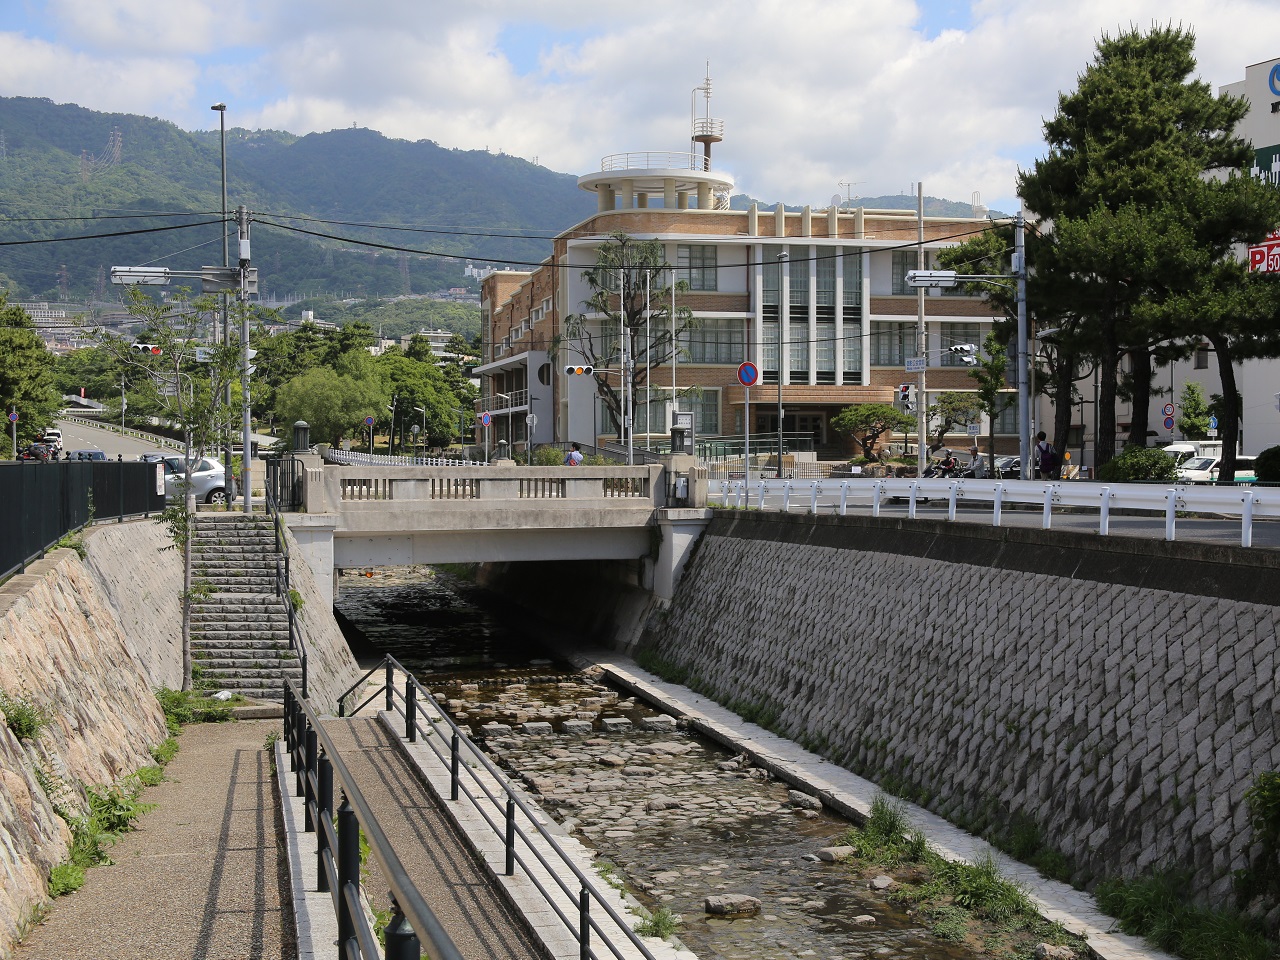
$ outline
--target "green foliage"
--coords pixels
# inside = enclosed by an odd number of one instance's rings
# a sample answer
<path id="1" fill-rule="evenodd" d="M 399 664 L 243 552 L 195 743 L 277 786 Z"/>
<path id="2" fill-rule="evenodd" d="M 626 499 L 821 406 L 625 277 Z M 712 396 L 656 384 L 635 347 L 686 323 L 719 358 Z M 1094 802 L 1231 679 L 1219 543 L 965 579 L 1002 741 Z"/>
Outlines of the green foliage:
<path id="1" fill-rule="evenodd" d="M 830 421 L 832 428 L 838 432 L 852 436 L 862 449 L 864 457 L 872 461 L 880 460 L 875 450 L 881 436 L 886 433 L 908 432 L 916 428 L 916 418 L 890 404 L 876 403 L 863 403 L 846 407 Z"/>
<path id="2" fill-rule="evenodd" d="M 971 863 L 944 861 L 937 875 L 950 886 L 955 904 L 982 918 L 1000 921 L 1019 915 L 1034 914 L 1035 910 L 1026 892 L 1020 885 L 1003 877 L 992 857 L 988 854 Z"/>
<path id="3" fill-rule="evenodd" d="M 190 600 L 194 603 L 205 603 L 216 591 L 216 586 L 204 578 L 194 578 L 189 596 Z"/>
<path id="4" fill-rule="evenodd" d="M 177 755 L 179 748 L 178 740 L 174 736 L 170 736 L 155 747 L 151 748 L 150 753 L 153 759 L 162 767 L 168 764 Z"/>
<path id="5" fill-rule="evenodd" d="M 949 942 L 963 942 L 967 937 L 972 914 L 962 907 L 951 905 L 934 905 L 924 909 L 921 914 L 931 933 L 940 939 Z"/>
<path id="6" fill-rule="evenodd" d="M 674 935 L 682 922 L 680 917 L 665 907 L 660 907 L 635 925 L 634 930 L 638 936 L 665 939 Z"/>
<path id="7" fill-rule="evenodd" d="M 275 409 L 278 421 L 289 424 L 304 419 L 310 426 L 313 440 L 340 444 L 345 436 L 359 435 L 361 421 L 368 415 L 380 416 L 385 405 L 383 392 L 376 380 L 358 379 L 338 373 L 329 367 L 315 367 L 284 383 L 277 389 Z"/>
<path id="8" fill-rule="evenodd" d="M 28 315 L 22 309 L 7 304 L 4 295 L 0 292 L 0 405 L 6 413 L 13 408 L 19 410 L 18 437 L 20 445 L 36 439 L 39 431 L 51 422 L 61 403 L 53 384 L 53 356 L 46 348 Z"/>
<path id="9" fill-rule="evenodd" d="M 51 871 L 48 883 L 48 893 L 50 897 L 55 898 L 74 892 L 82 886 L 85 880 L 85 867 L 72 863 L 57 864 Z"/>
<path id="10" fill-rule="evenodd" d="M 66 534 L 56 542 L 55 547 L 74 550 L 82 561 L 87 555 L 87 550 L 83 535 L 80 531 L 74 531 Z"/>
<path id="11" fill-rule="evenodd" d="M 304 601 L 302 596 L 296 589 L 290 588 L 288 592 L 288 598 L 291 606 L 295 614 L 299 613 L 303 609 Z"/>
<path id="12" fill-rule="evenodd" d="M 553 446 L 545 446 L 539 447 L 535 446 L 534 453 L 534 465 L 539 466 L 559 466 L 563 465 L 565 453 L 558 448 Z"/>
<path id="13" fill-rule="evenodd" d="M 889 865 L 905 862 L 921 862 L 928 853 L 927 841 L 920 830 L 912 828 L 903 804 L 899 801 L 881 794 L 874 796 L 868 821 L 861 827 L 852 827 L 846 832 L 844 843 L 853 848 L 858 859 Z"/>
<path id="14" fill-rule="evenodd" d="M 85 787 L 91 818 L 107 833 L 118 834 L 132 830 L 134 821 L 144 813 L 154 809 L 154 805 L 143 803 L 138 799 L 142 786 L 141 781 L 117 784 L 97 788 L 91 786 Z"/>
<path id="15" fill-rule="evenodd" d="M 944 446 L 945 437 L 956 427 L 978 422 L 982 413 L 982 407 L 975 394 L 949 391 L 938 395 L 935 402 L 928 407 L 926 412 L 927 420 L 934 427 L 935 447 Z"/>
<path id="16" fill-rule="evenodd" d="M 1211 910 L 1191 903 L 1185 876 L 1176 873 L 1162 872 L 1131 880 L 1114 879 L 1101 882 L 1094 893 L 1100 909 L 1118 919 L 1121 931 L 1144 937 L 1160 949 L 1169 950 L 1185 960 L 1220 960 L 1226 956 L 1236 960 L 1273 960 L 1276 949 L 1256 924 L 1239 914 Z"/>
<path id="17" fill-rule="evenodd" d="M 1258 481 L 1271 483 L 1280 482 L 1280 446 L 1264 449 L 1255 459 L 1255 474 Z"/>
<path id="18" fill-rule="evenodd" d="M 4 714 L 6 723 L 11 732 L 20 740 L 35 740 L 42 728 L 50 723 L 51 717 L 47 709 L 25 695 L 12 696 L 0 690 L 0 713 Z"/>
<path id="19" fill-rule="evenodd" d="M 231 705 L 221 701 L 214 700 L 193 690 L 185 691 L 178 691 L 163 687 L 156 690 L 156 696 L 164 713 L 169 730 L 175 735 L 183 725 L 201 722 L 222 722 L 231 719 Z"/>
<path id="20" fill-rule="evenodd" d="M 1179 413 L 1176 423 L 1178 429 L 1188 440 L 1199 440 L 1207 438 L 1209 429 L 1210 409 L 1201 385 L 1194 381 L 1189 381 L 1184 384 L 1179 403 Z"/>
<path id="21" fill-rule="evenodd" d="M 1142 447 L 1137 445 L 1130 445 L 1125 447 L 1120 456 L 1102 465 L 1098 472 L 1098 480 L 1102 482 L 1151 482 L 1170 483 L 1177 481 L 1177 465 L 1173 458 L 1159 449 Z"/>

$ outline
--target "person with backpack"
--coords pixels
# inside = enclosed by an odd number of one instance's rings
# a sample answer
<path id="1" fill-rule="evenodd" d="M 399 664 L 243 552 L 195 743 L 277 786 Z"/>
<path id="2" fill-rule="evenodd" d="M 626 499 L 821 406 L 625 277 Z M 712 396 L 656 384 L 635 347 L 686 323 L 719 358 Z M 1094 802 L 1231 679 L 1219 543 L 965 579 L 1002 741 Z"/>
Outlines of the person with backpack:
<path id="1" fill-rule="evenodd" d="M 1056 450 L 1052 444 L 1048 442 L 1045 431 L 1039 431 L 1037 437 L 1035 463 L 1036 479 L 1049 480 L 1058 480 L 1058 460 Z"/>

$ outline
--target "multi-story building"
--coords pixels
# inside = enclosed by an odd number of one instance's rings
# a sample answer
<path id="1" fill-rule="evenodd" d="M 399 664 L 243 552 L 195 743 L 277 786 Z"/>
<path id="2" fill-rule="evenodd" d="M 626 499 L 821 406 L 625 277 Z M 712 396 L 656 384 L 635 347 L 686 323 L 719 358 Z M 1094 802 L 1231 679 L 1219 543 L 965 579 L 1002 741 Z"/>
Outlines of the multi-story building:
<path id="1" fill-rule="evenodd" d="M 851 403 L 898 401 L 900 384 L 917 382 L 905 363 L 922 352 L 918 331 L 918 291 L 907 287 L 906 272 L 917 268 L 918 247 L 923 247 L 927 268 L 938 250 L 986 230 L 990 222 L 982 218 L 924 217 L 922 244 L 915 212 L 832 206 L 824 210 L 724 209 L 733 179 L 710 168 L 710 143 L 719 139 L 716 120 L 698 119 L 693 139 L 704 144 L 703 153 L 634 153 L 605 157 L 599 172 L 580 177 L 579 186 L 598 195 L 597 213 L 555 237 L 551 256 L 531 272 L 496 271 L 483 278 L 481 298 L 483 338 L 479 411 L 492 414 L 491 439 L 524 443 L 532 421 L 534 443 L 574 440 L 593 443 L 620 435 L 618 425 L 596 395 L 594 379 L 566 375 L 562 367 L 581 358 L 563 323 L 569 314 L 582 314 L 592 291 L 582 275 L 596 263 L 598 249 L 617 234 L 661 242 L 667 263 L 683 286 L 677 306 L 692 309 L 697 325 L 681 337 L 675 363 L 653 368 L 633 399 L 635 440 L 668 434 L 674 410 L 693 414 L 697 437 L 741 437 L 749 420 L 752 435 L 777 435 L 779 405 L 789 450 L 810 450 L 829 458 L 848 456 L 853 445 L 832 430 L 830 419 Z M 981 344 L 992 323 L 991 310 L 980 298 L 930 290 L 924 297 L 926 400 L 945 390 L 971 391 L 975 385 L 954 344 Z M 1016 403 L 995 425 L 1003 448 L 1017 449 Z M 750 410 L 736 373 L 740 362 L 754 362 L 762 380 L 750 393 Z"/>

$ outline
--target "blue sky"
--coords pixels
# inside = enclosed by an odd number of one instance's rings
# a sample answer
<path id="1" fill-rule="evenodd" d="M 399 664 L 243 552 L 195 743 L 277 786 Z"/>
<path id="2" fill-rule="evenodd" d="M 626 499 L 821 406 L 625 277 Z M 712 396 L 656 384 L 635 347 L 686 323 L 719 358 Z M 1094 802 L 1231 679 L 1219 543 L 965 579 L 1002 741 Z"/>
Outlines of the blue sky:
<path id="1" fill-rule="evenodd" d="M 844 180 L 860 196 L 910 192 L 919 180 L 928 194 L 966 201 L 976 192 L 993 209 L 1014 210 L 1016 173 L 1044 152 L 1040 126 L 1091 56 L 1098 35 L 1135 25 L 1176 22 L 1196 30 L 1201 76 L 1215 87 L 1242 79 L 1246 65 L 1280 56 L 1280 3 L 1270 0 L 1082 0 L 1065 4 L 1012 0 L 923 0 L 704 0 L 695 7 L 673 0 L 623 4 L 613 0 L 468 0 L 385 0 L 363 5 L 323 0 L 10 0 L 0 30 L 0 96 L 40 96 L 96 109 L 163 117 L 188 130 L 217 127 L 209 104 L 225 101 L 229 125 L 304 133 L 358 124 L 403 139 L 430 139 L 449 147 L 498 150 L 574 174 L 590 173 L 611 152 L 688 149 L 690 96 L 709 66 L 715 87 L 711 114 L 726 121 L 726 139 L 716 147 L 716 166 L 734 175 L 737 190 L 769 202 L 826 204 Z"/>

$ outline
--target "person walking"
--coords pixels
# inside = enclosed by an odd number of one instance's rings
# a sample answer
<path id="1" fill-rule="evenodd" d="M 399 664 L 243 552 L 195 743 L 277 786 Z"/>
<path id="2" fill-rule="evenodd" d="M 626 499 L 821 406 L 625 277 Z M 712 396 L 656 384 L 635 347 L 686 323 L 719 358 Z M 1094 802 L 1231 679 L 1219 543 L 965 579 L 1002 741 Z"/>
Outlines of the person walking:
<path id="1" fill-rule="evenodd" d="M 968 469 L 974 479 L 984 479 L 987 475 L 987 465 L 986 460 L 982 458 L 978 447 L 976 444 L 970 447 L 970 461 Z"/>
<path id="2" fill-rule="evenodd" d="M 1056 450 L 1052 444 L 1047 441 L 1047 436 L 1043 430 L 1037 433 L 1037 441 L 1035 453 L 1035 461 L 1036 479 L 1053 480 L 1058 479 L 1058 463 Z"/>
<path id="3" fill-rule="evenodd" d="M 563 461 L 564 465 L 575 466 L 581 465 L 583 459 L 583 455 L 580 450 L 580 446 L 578 442 L 572 442 L 570 451 L 566 455 Z"/>

